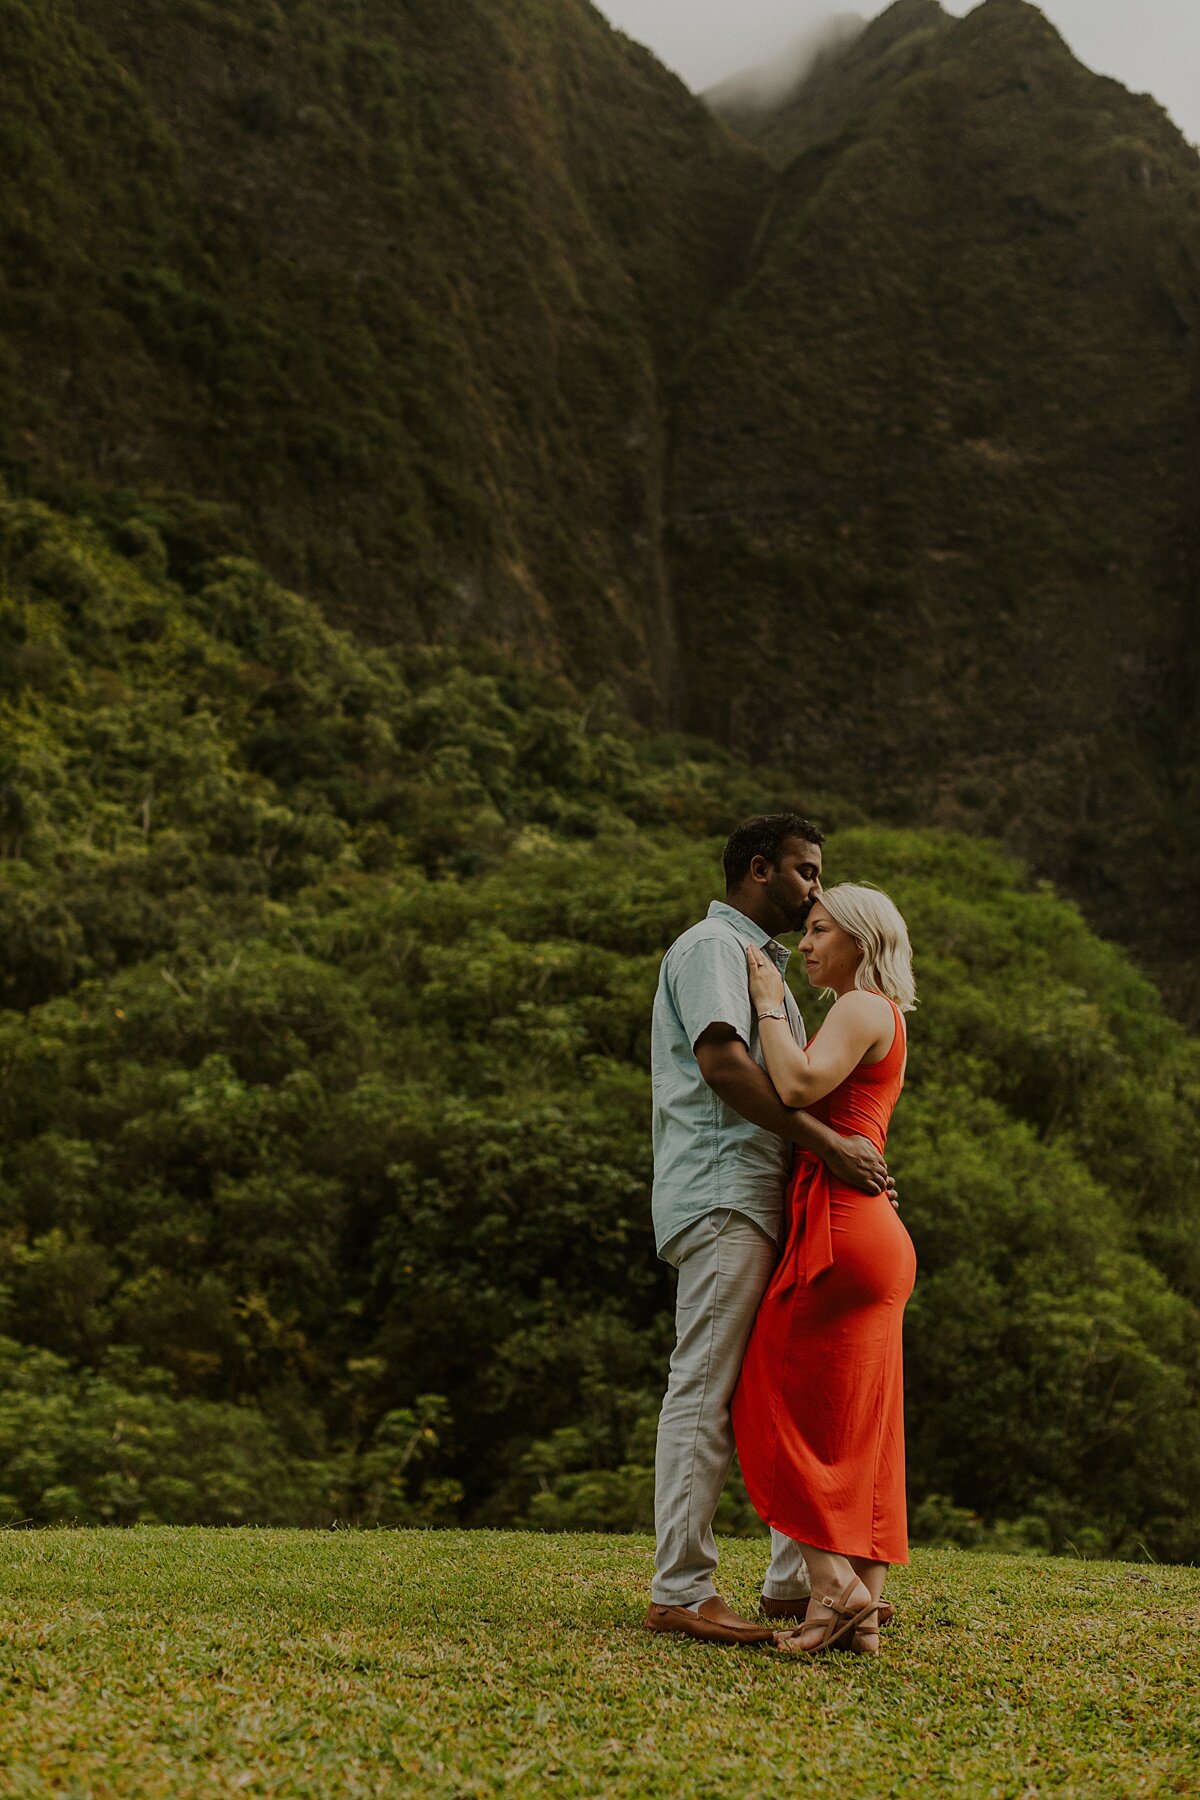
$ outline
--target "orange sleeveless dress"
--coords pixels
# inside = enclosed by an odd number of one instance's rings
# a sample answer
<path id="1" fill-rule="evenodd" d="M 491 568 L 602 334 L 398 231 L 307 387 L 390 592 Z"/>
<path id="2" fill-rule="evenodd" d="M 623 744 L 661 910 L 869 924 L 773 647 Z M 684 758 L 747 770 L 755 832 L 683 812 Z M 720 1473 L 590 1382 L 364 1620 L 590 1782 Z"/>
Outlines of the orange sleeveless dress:
<path id="1" fill-rule="evenodd" d="M 809 1152 L 798 1152 L 787 1196 L 785 1246 L 757 1313 L 731 1409 L 739 1458 L 749 1497 L 763 1520 L 792 1538 L 820 1549 L 890 1563 L 908 1562 L 903 1409 L 902 1319 L 915 1280 L 916 1260 L 911 1238 L 886 1195 L 870 1196 L 832 1180 L 824 1163 Z M 883 1151 L 890 1116 L 903 1084 L 906 1040 L 902 1013 L 892 1002 L 896 1023 L 892 1047 L 878 1064 L 857 1067 L 838 1087 L 808 1110 L 843 1136 L 866 1135 Z"/>

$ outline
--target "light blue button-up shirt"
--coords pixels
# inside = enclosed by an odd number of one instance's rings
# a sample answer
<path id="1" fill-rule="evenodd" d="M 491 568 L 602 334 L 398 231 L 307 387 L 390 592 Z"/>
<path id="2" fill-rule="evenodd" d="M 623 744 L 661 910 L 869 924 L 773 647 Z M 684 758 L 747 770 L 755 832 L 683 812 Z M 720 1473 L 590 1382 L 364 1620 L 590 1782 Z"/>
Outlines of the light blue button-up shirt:
<path id="1" fill-rule="evenodd" d="M 720 1021 L 732 1027 L 758 1063 L 763 1066 L 756 1015 L 750 1001 L 745 945 L 755 944 L 785 972 L 791 954 L 740 911 L 714 900 L 706 917 L 673 943 L 662 963 L 652 1022 L 653 1134 L 654 1160 L 653 1219 L 659 1254 L 686 1227 L 712 1209 L 725 1208 L 746 1214 L 778 1239 L 792 1143 L 750 1123 L 725 1103 L 705 1082 L 694 1053 L 695 1043 L 709 1025 Z M 805 1043 L 805 1028 L 794 999 L 787 991 L 785 1005 L 796 1041 Z"/>

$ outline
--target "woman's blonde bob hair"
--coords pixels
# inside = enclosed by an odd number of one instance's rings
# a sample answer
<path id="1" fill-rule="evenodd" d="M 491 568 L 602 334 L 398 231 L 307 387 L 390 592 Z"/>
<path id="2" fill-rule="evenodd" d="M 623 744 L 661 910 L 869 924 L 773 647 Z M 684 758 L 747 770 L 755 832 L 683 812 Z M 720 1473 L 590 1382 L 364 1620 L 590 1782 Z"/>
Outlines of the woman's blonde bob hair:
<path id="1" fill-rule="evenodd" d="M 912 969 L 912 953 L 905 921 L 888 894 L 868 886 L 842 883 L 820 893 L 817 899 L 843 929 L 853 937 L 864 952 L 855 974 L 855 988 L 879 993 L 894 1001 L 906 1013 L 918 1005 Z"/>

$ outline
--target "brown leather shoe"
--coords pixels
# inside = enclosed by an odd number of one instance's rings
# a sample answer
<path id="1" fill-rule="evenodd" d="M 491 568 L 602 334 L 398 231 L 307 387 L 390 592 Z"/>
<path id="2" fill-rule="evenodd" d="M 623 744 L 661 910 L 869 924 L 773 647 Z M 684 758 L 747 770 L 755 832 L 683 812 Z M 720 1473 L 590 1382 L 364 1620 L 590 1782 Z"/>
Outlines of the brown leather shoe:
<path id="1" fill-rule="evenodd" d="M 802 1624 L 805 1618 L 810 1598 L 806 1596 L 790 1599 L 775 1599 L 765 1595 L 760 1596 L 760 1608 L 765 1617 L 774 1621 Z"/>
<path id="2" fill-rule="evenodd" d="M 803 1625 L 809 1602 L 808 1597 L 785 1600 L 778 1600 L 762 1594 L 760 1602 L 761 1609 L 765 1617 L 773 1621 L 787 1621 Z M 879 1611 L 879 1629 L 887 1627 L 894 1619 L 895 1609 L 891 1603 L 881 1601 Z"/>
<path id="3" fill-rule="evenodd" d="M 728 1645 L 755 1645 L 775 1640 L 776 1632 L 773 1627 L 758 1625 L 735 1614 L 719 1596 L 712 1596 L 695 1611 L 684 1607 L 652 1603 L 644 1621 L 645 1628 L 651 1631 L 680 1633 L 710 1642 Z"/>

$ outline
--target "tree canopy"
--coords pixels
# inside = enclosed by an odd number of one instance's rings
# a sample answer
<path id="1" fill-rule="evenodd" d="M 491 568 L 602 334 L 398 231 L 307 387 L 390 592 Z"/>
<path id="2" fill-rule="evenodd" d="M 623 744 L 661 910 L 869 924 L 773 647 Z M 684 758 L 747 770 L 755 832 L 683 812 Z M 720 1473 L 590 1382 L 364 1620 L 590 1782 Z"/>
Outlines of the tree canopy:
<path id="1" fill-rule="evenodd" d="M 653 1428 L 670 1340 L 670 1289 L 649 1233 L 649 1007 L 661 952 L 716 894 L 724 832 L 745 812 L 798 799 L 779 779 L 692 741 L 637 732 L 602 689 L 586 703 L 489 654 L 359 647 L 247 560 L 198 561 L 184 587 L 166 577 L 170 516 L 141 509 L 103 532 L 23 500 L 0 511 L 0 1519 L 525 1524 L 622 1528 L 649 1524 Z M 907 1330 L 911 1491 L 917 1530 L 929 1538 L 1190 1558 L 1200 1549 L 1198 1051 L 1127 957 L 996 846 L 920 829 L 881 829 L 826 793 L 801 798 L 830 829 L 829 874 L 883 885 L 907 914 L 920 987 L 908 1079 L 888 1149 L 921 1266 Z M 735 1485 L 722 1522 L 751 1523 Z"/>

